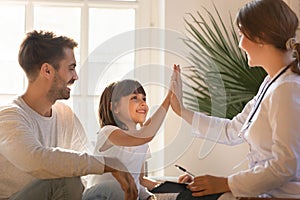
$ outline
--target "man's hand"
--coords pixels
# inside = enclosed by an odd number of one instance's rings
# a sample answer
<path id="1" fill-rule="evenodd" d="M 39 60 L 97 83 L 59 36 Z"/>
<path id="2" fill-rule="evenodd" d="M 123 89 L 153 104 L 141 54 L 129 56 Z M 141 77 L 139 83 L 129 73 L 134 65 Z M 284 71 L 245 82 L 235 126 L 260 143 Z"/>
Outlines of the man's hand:
<path id="1" fill-rule="evenodd" d="M 104 172 L 111 172 L 112 174 L 120 184 L 125 194 L 125 200 L 133 200 L 137 199 L 138 195 L 137 188 L 133 178 L 126 168 L 119 160 L 115 158 L 110 158 L 106 157 L 104 158 L 105 162 L 105 167 Z"/>
<path id="2" fill-rule="evenodd" d="M 193 196 L 202 196 L 207 195 L 220 193 L 225 192 L 229 192 L 230 190 L 229 185 L 228 187 L 228 182 L 227 178 L 222 177 L 218 177 L 207 175 L 203 176 L 199 176 L 194 178 L 194 181 L 187 186 L 191 191 Z"/>

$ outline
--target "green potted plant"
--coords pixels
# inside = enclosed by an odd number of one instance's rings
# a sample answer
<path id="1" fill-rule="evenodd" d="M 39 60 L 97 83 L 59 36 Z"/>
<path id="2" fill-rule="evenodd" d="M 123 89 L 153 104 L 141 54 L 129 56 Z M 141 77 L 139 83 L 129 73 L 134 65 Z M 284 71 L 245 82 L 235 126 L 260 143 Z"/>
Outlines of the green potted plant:
<path id="1" fill-rule="evenodd" d="M 238 46 L 239 40 L 234 23 L 230 15 L 230 26 L 226 27 L 215 5 L 214 7 L 216 18 L 212 13 L 206 9 L 202 13 L 207 14 L 208 20 L 205 19 L 204 15 L 199 12 L 195 15 L 189 14 L 191 21 L 185 19 L 186 27 L 189 35 L 183 40 L 190 50 L 188 58 L 192 66 L 183 67 L 182 71 L 183 77 L 183 83 L 193 90 L 191 91 L 184 90 L 184 100 L 189 109 L 203 112 L 209 115 L 230 118 L 230 119 L 240 112 L 245 105 L 257 92 L 258 88 L 267 73 L 261 68 L 249 68 L 246 56 Z"/>

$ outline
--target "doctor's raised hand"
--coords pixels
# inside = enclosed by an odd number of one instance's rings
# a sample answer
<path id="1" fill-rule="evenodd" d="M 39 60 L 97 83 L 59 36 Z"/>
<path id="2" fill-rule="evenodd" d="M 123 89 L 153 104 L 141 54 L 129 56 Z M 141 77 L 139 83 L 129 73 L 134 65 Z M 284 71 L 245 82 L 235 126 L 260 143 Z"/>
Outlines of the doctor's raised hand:
<path id="1" fill-rule="evenodd" d="M 172 92 L 171 101 L 170 103 L 172 108 L 175 113 L 189 123 L 192 123 L 194 112 L 187 109 L 185 107 L 183 103 L 183 94 L 182 87 L 181 70 L 179 65 L 174 64 L 173 71 L 174 69 L 172 80 L 171 88 Z"/>

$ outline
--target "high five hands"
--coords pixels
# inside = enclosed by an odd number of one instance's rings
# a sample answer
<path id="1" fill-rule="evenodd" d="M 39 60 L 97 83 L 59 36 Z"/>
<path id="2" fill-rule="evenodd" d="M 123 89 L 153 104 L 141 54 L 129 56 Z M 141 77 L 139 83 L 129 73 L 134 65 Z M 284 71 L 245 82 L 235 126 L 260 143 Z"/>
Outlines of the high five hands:
<path id="1" fill-rule="evenodd" d="M 194 178 L 187 174 L 184 174 L 179 177 L 178 182 L 183 183 L 189 183 L 187 187 L 192 193 L 193 196 L 204 196 L 206 195 L 222 193 L 230 191 L 227 178 L 221 177 L 212 176 L 210 175 L 198 176 Z M 174 72 L 172 76 L 172 80 L 171 89 L 173 93 L 171 97 L 171 106 L 173 110 L 176 114 L 184 119 L 189 122 L 191 122 L 194 114 L 192 111 L 190 111 L 184 107 L 182 98 L 183 96 L 182 86 L 182 82 L 180 72 L 181 71 L 179 65 L 174 64 L 173 68 Z"/>

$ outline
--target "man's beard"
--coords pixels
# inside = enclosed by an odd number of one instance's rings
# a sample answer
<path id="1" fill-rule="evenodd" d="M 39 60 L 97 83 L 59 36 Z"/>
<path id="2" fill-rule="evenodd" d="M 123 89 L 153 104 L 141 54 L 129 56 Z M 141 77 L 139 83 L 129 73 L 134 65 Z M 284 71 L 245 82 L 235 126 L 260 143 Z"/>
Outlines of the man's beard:
<path id="1" fill-rule="evenodd" d="M 70 97 L 70 92 L 67 88 L 67 84 L 62 80 L 60 76 L 56 73 L 55 77 L 54 78 L 50 89 L 49 90 L 47 95 L 48 99 L 49 100 L 54 103 L 55 103 L 56 100 L 63 99 L 69 99 Z M 69 85 L 70 84 L 74 83 L 75 80 L 73 80 L 69 81 Z"/>

